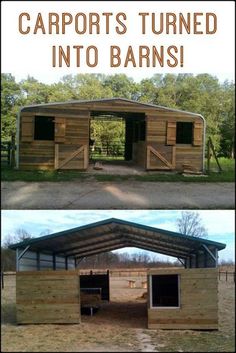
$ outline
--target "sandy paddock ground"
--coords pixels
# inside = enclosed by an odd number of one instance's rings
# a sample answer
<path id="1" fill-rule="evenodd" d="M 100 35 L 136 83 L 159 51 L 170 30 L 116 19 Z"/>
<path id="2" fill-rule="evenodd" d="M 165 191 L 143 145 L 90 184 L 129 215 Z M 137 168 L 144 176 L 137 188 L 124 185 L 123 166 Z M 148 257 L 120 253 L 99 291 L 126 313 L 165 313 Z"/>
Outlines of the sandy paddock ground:
<path id="1" fill-rule="evenodd" d="M 219 352 L 235 352 L 234 339 L 234 301 L 234 284 L 232 278 L 226 283 L 224 279 L 219 282 L 219 318 L 220 324 L 219 331 L 161 330 L 147 330 L 147 315 L 146 300 L 141 297 L 146 290 L 141 287 L 142 277 L 111 277 L 111 302 L 103 304 L 100 310 L 93 316 L 82 315 L 82 323 L 78 325 L 16 325 L 15 304 L 15 276 L 6 276 L 5 281 L 5 287 L 2 291 L 2 328 L 1 347 L 3 352 L 93 352 L 121 352 L 125 351 L 140 352 Z M 128 283 L 129 278 L 136 280 L 136 288 L 129 288 Z"/>

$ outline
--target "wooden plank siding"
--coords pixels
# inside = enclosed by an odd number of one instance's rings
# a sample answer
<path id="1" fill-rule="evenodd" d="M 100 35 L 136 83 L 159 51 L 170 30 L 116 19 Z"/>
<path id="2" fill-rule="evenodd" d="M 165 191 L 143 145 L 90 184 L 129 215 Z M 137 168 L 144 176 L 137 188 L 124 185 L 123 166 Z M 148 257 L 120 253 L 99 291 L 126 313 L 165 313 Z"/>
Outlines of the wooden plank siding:
<path id="1" fill-rule="evenodd" d="M 68 157 L 70 153 L 77 150 L 82 144 L 88 148 L 89 148 L 89 113 L 86 111 L 78 117 L 77 115 L 70 116 L 72 115 L 63 116 L 59 115 L 55 116 L 55 141 L 34 140 L 34 116 L 40 115 L 41 116 L 53 116 L 52 114 L 40 113 L 27 115 L 24 111 L 21 121 L 21 137 L 19 147 L 19 165 L 20 169 L 57 169 L 56 160 L 62 160 Z M 67 163 L 63 169 L 76 169 L 83 170 L 87 168 L 88 152 L 80 154 L 69 163 Z M 55 147 L 59 143 L 59 148 Z"/>
<path id="2" fill-rule="evenodd" d="M 167 160 L 174 165 L 174 169 L 178 171 L 183 171 L 185 163 L 189 165 L 196 171 L 202 171 L 203 138 L 203 120 L 199 117 L 194 117 L 190 115 L 176 113 L 171 111 L 167 114 L 162 112 L 155 115 L 149 113 L 146 118 L 147 124 L 147 146 L 153 147 L 158 152 Z M 176 131 L 176 123 L 177 121 L 194 123 L 193 144 L 176 144 L 175 137 Z M 166 167 L 165 163 L 158 158 L 153 153 L 149 154 L 147 152 L 147 163 L 148 169 L 156 170 L 161 169 L 171 169 Z M 171 149 L 167 148 L 172 146 L 176 148 L 173 151 L 175 159 L 174 163 L 170 154 Z"/>
<path id="3" fill-rule="evenodd" d="M 50 323 L 54 324 L 59 323 L 80 323 L 81 319 L 80 314 L 80 296 L 79 273 L 78 271 L 38 271 L 16 272 L 16 299 L 17 321 L 18 324 L 27 324 Z"/>
<path id="4" fill-rule="evenodd" d="M 75 151 L 81 146 L 85 146 L 86 152 L 78 156 L 65 165 L 63 169 L 74 169 L 87 170 L 89 159 L 89 148 L 90 114 L 95 112 L 114 113 L 118 112 L 125 118 L 126 114 L 133 114 L 135 119 L 135 113 L 140 113 L 145 114 L 146 120 L 146 137 L 145 141 L 134 142 L 132 158 L 133 162 L 147 170 L 169 169 L 183 170 L 186 164 L 191 165 L 195 171 L 202 171 L 204 122 L 201 117 L 188 112 L 174 111 L 158 107 L 120 99 L 79 102 L 71 102 L 60 104 L 51 104 L 39 106 L 26 107 L 22 109 L 21 114 L 19 150 L 19 169 L 57 169 L 58 165 L 57 163 L 58 159 L 62 159 L 61 152 L 64 158 L 68 158 L 72 150 Z M 47 116 L 55 118 L 55 137 L 54 141 L 34 141 L 34 116 Z M 192 145 L 184 145 L 176 144 L 175 138 L 176 130 L 176 122 L 194 122 L 193 141 Z M 166 168 L 166 164 L 153 153 L 147 152 L 149 146 L 155 149 L 170 163 L 175 166 L 173 168 Z M 176 148 L 173 150 L 168 148 L 172 146 Z M 158 150 L 157 146 L 164 146 Z M 173 163 L 173 155 L 176 159 Z M 61 146 L 55 147 L 56 143 Z"/>
<path id="5" fill-rule="evenodd" d="M 144 141 L 133 142 L 133 162 L 145 169 L 146 167 L 146 142 Z"/>
<path id="6" fill-rule="evenodd" d="M 148 293 L 148 328 L 153 329 L 204 329 L 209 330 L 214 329 L 218 329 L 218 280 L 217 275 L 218 273 L 216 268 L 207 268 L 202 269 L 159 269 L 148 270 L 148 284 L 149 282 Z M 160 307 L 151 308 L 150 297 L 150 275 L 162 275 L 177 274 L 179 275 L 180 308 Z"/>

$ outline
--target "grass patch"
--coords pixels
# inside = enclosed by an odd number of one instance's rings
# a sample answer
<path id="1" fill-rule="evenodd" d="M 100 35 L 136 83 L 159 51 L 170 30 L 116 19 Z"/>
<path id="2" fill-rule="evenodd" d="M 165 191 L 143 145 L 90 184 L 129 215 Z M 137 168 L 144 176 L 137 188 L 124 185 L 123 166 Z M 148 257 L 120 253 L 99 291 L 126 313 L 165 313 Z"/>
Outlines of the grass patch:
<path id="1" fill-rule="evenodd" d="M 235 352 L 234 339 L 234 334 L 226 335 L 222 333 L 218 332 L 211 332 L 183 331 L 185 332 L 172 331 L 167 334 L 157 335 L 151 333 L 152 343 L 156 342 L 156 346 L 158 350 L 160 349 L 159 345 L 162 347 L 160 352 L 225 352 Z"/>
<path id="2" fill-rule="evenodd" d="M 225 171 L 235 171 L 235 161 L 236 160 L 223 157 L 219 157 L 221 158 L 218 158 L 220 165 L 224 172 Z M 217 163 L 216 163 L 215 159 L 211 159 L 210 164 L 210 169 L 213 171 L 217 171 L 218 169 Z M 207 161 L 205 161 L 205 167 L 207 167 Z"/>
<path id="3" fill-rule="evenodd" d="M 138 175 L 132 175 L 134 174 L 126 175 L 102 174 L 89 173 L 73 170 L 65 170 L 61 171 L 51 170 L 31 170 L 25 171 L 13 169 L 5 166 L 2 167 L 1 176 L 2 181 L 32 181 L 38 182 L 47 181 L 51 182 L 62 181 L 70 181 L 75 180 L 82 181 L 95 180 L 101 182 L 124 181 L 131 180 L 129 181 L 154 182 L 225 182 L 235 182 L 235 162 L 236 161 L 224 158 L 219 158 L 223 170 L 220 174 L 217 170 L 217 164 L 213 159 L 211 162 L 211 172 L 205 176 L 184 176 L 181 174 L 171 172 L 167 173 L 155 172 L 147 172 L 146 174 Z"/>
<path id="4" fill-rule="evenodd" d="M 44 170 L 26 170 L 28 171 L 18 170 L 12 169 L 8 167 L 3 167 L 1 173 L 1 180 L 4 181 L 37 181 L 35 182 L 45 181 L 54 182 L 59 181 L 82 180 L 87 178 L 87 174 L 83 172 L 75 171 L 66 171 Z"/>

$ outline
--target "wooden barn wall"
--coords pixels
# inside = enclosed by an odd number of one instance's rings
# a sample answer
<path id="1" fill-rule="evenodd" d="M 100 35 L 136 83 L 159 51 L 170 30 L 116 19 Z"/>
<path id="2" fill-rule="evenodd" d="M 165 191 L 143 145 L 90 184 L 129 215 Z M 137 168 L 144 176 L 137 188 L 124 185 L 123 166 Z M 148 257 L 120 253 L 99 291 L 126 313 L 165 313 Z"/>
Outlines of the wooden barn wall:
<path id="1" fill-rule="evenodd" d="M 19 147 L 19 168 L 24 169 L 54 169 L 56 163 L 55 156 L 55 144 L 60 145 L 57 149 L 58 153 L 58 161 L 59 166 L 64 161 L 83 145 L 89 147 L 89 121 L 90 111 L 118 112 L 131 113 L 141 113 L 146 114 L 146 145 L 143 140 L 133 144 L 133 160 L 142 167 L 146 167 L 147 161 L 146 146 L 151 146 L 155 148 L 162 146 L 171 147 L 166 145 L 167 139 L 167 122 L 174 122 L 178 121 L 187 122 L 198 122 L 203 135 L 203 122 L 201 118 L 187 113 L 175 112 L 164 110 L 123 101 L 103 102 L 96 102 L 65 104 L 41 107 L 25 108 L 21 114 L 20 142 Z M 34 141 L 34 119 L 35 115 L 46 116 L 51 116 L 65 121 L 65 132 L 61 129 L 60 134 L 55 141 Z M 190 165 L 197 171 L 202 171 L 203 140 L 197 145 L 175 145 L 174 153 L 175 157 L 175 164 L 173 169 L 182 170 L 184 164 Z M 85 169 L 87 168 L 88 152 L 85 151 L 78 154 L 65 164 L 62 169 Z M 152 167 L 146 169 L 157 169 L 164 166 L 162 162 L 152 154 L 150 162 Z M 24 138 L 22 140 L 22 130 L 24 134 Z M 58 128 L 61 125 L 57 124 Z"/>
<path id="2" fill-rule="evenodd" d="M 78 271 L 35 271 L 31 272 L 16 272 L 16 302 L 17 324 L 37 324 L 41 323 L 52 324 L 57 324 L 61 323 L 65 324 L 80 323 L 81 319 L 80 314 L 80 298 L 79 275 Z"/>
<path id="3" fill-rule="evenodd" d="M 147 118 L 147 145 L 151 146 L 161 153 L 163 155 L 171 162 L 171 156 L 165 156 L 165 152 L 162 147 L 164 147 L 168 150 L 171 146 L 167 146 L 167 126 L 168 122 L 196 122 L 200 124 L 203 137 L 203 120 L 199 117 L 193 117 L 192 115 L 177 113 L 179 112 L 161 112 L 157 113 L 148 113 Z M 202 171 L 203 138 L 202 137 L 199 146 L 188 145 L 172 143 L 175 148 L 175 169 L 180 171 L 184 169 L 183 166 L 185 164 L 191 165 L 197 171 Z M 153 169 L 161 167 L 163 163 L 152 155 L 151 154 L 151 159 L 150 164 L 153 168 Z M 166 152 L 167 154 L 170 152 Z"/>
<path id="4" fill-rule="evenodd" d="M 66 158 L 82 145 L 86 145 L 88 148 L 89 140 L 89 112 L 80 110 L 77 114 L 70 112 L 62 114 L 50 112 L 40 112 L 36 113 L 32 112 L 23 112 L 21 115 L 21 128 L 19 148 L 19 169 L 54 169 L 55 163 L 55 144 L 59 143 L 59 162 Z M 41 116 L 51 116 L 55 118 L 55 121 L 64 121 L 65 127 L 64 131 L 60 132 L 62 135 L 54 141 L 34 140 L 34 117 L 38 115 Z M 84 169 L 84 160 L 82 154 L 73 159 L 62 169 Z"/>
<path id="5" fill-rule="evenodd" d="M 144 141 L 133 142 L 133 162 L 140 166 L 140 167 L 145 168 L 146 168 L 146 142 Z"/>
<path id="6" fill-rule="evenodd" d="M 217 269 L 207 269 L 174 269 L 158 270 L 154 269 L 148 271 L 148 278 L 150 275 L 173 274 L 178 274 L 180 279 L 180 308 L 151 308 L 150 299 L 150 277 L 149 280 L 148 295 L 149 299 L 148 304 L 148 328 L 153 329 L 218 329 L 218 284 Z"/>
<path id="7" fill-rule="evenodd" d="M 28 250 L 22 257 L 19 261 L 19 266 L 18 270 L 21 271 L 29 271 L 46 270 L 44 271 L 56 269 L 57 270 L 74 269 L 75 267 L 75 263 L 74 258 L 70 257 L 66 258 L 62 256 L 55 256 L 55 262 L 54 262 L 52 254 L 47 254 L 34 252 Z"/>

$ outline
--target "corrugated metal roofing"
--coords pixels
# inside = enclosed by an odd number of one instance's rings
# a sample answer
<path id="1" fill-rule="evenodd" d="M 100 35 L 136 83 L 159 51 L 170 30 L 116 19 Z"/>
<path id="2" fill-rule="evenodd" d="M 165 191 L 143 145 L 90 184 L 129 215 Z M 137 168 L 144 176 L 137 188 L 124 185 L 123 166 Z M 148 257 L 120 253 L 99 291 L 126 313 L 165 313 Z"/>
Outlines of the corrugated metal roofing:
<path id="1" fill-rule="evenodd" d="M 31 239 L 9 246 L 10 249 L 24 248 L 30 245 L 30 250 L 35 251 L 39 251 L 45 253 L 52 253 L 57 255 L 72 256 L 80 258 L 118 249 L 125 247 L 135 247 L 179 258 L 186 258 L 192 254 L 196 254 L 205 244 L 209 249 L 213 249 L 221 250 L 225 248 L 225 244 L 201 238 L 199 238 L 157 228 L 139 224 L 114 218 L 104 220 L 64 231 L 55 233 L 37 238 Z"/>

